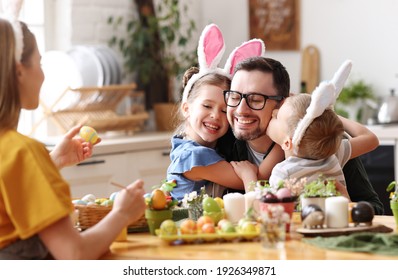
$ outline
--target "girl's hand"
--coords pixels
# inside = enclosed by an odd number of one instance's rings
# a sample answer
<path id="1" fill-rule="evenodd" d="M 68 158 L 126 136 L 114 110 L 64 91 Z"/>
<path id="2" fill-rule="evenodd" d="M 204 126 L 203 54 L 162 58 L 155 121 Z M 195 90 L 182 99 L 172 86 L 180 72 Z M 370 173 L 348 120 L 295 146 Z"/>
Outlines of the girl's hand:
<path id="1" fill-rule="evenodd" d="M 124 189 L 121 190 L 116 197 L 113 207 L 112 211 L 118 211 L 126 217 L 130 224 L 136 221 L 141 218 L 144 213 L 146 206 L 144 198 L 145 191 L 144 190 L 144 182 L 141 180 L 137 180 L 129 185 Z"/>
<path id="2" fill-rule="evenodd" d="M 89 142 L 85 142 L 82 138 L 76 136 L 79 132 L 82 125 L 77 125 L 67 132 L 61 141 L 58 143 L 50 154 L 51 157 L 56 166 L 60 169 L 64 167 L 74 165 L 92 156 L 93 145 Z M 101 140 L 99 137 L 97 141 L 94 145 L 100 142 Z"/>
<path id="3" fill-rule="evenodd" d="M 257 165 L 254 164 L 248 161 L 233 161 L 231 162 L 230 162 L 237 176 L 241 178 L 241 179 L 244 184 L 246 190 L 250 189 L 249 188 L 250 182 L 254 181 L 255 182 L 256 182 L 258 178 L 257 177 L 258 169 Z"/>

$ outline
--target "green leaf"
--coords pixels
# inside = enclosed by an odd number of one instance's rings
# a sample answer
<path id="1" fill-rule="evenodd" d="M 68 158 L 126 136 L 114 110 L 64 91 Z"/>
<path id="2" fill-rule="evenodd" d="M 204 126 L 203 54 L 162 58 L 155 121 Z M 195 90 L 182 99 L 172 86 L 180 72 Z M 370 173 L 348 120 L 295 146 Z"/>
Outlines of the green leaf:
<path id="1" fill-rule="evenodd" d="M 389 192 L 393 191 L 396 185 L 396 181 L 392 181 L 388 186 L 386 190 L 388 192 Z"/>

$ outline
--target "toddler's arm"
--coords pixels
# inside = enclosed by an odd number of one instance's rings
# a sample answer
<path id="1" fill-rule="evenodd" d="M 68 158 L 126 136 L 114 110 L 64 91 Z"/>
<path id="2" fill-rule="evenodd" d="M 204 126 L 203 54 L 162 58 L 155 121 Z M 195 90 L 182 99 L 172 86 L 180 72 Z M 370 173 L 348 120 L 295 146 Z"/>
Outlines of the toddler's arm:
<path id="1" fill-rule="evenodd" d="M 354 158 L 369 152 L 373 150 L 379 146 L 379 141 L 376 135 L 368 129 L 363 125 L 354 121 L 347 119 L 343 117 L 339 116 L 339 117 L 343 123 L 344 128 L 347 133 L 353 138 L 349 139 L 352 149 L 351 158 Z"/>

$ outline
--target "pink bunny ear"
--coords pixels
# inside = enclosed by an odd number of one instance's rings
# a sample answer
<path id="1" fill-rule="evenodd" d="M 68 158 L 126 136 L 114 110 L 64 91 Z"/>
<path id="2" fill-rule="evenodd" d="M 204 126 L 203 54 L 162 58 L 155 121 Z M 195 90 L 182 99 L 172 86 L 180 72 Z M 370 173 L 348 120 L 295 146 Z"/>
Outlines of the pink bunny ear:
<path id="1" fill-rule="evenodd" d="M 231 75 L 232 75 L 235 67 L 238 63 L 247 58 L 251 57 L 264 56 L 265 54 L 265 47 L 264 42 L 260 39 L 252 39 L 252 40 L 245 42 L 240 46 L 234 49 L 233 51 L 228 58 L 224 68 L 225 71 Z"/>
<path id="2" fill-rule="evenodd" d="M 221 60 L 225 50 L 225 45 L 223 37 L 221 32 L 217 25 L 211 24 L 204 28 L 200 37 L 197 51 L 198 55 L 199 72 L 193 75 L 189 80 L 184 88 L 182 99 L 182 103 L 186 101 L 194 83 L 202 77 L 210 73 L 219 73 L 228 77 L 228 73 L 224 73 L 224 69 L 218 68 L 218 64 L 219 64 Z"/>
<path id="3" fill-rule="evenodd" d="M 213 24 L 209 24 L 211 25 L 206 26 L 202 33 L 199 41 L 198 50 L 198 56 L 199 68 L 202 70 L 207 69 L 211 69 L 216 68 L 221 60 L 223 54 L 225 50 L 225 45 L 223 37 L 221 32 L 217 25 Z"/>

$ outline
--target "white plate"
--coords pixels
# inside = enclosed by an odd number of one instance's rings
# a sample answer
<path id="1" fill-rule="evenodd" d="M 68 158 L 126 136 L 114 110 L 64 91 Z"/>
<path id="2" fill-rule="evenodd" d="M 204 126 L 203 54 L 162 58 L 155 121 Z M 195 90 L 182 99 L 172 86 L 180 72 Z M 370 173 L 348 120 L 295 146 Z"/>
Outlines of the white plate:
<path id="1" fill-rule="evenodd" d="M 113 50 L 106 46 L 98 46 L 97 49 L 99 51 L 105 56 L 108 58 L 109 64 L 111 69 L 112 77 L 112 84 L 120 84 L 122 80 L 122 72 L 121 65 L 118 58 L 116 54 Z"/>
<path id="2" fill-rule="evenodd" d="M 108 58 L 105 54 L 98 49 L 98 47 L 92 47 L 93 50 L 95 55 L 96 55 L 100 62 L 102 67 L 104 79 L 103 85 L 108 85 L 112 84 L 113 79 L 112 75 L 113 75 L 109 59 Z"/>
<path id="3" fill-rule="evenodd" d="M 52 107 L 53 111 L 66 108 L 74 104 L 77 100 L 70 95 L 65 95 L 55 107 L 54 104 L 64 91 L 69 87 L 74 88 L 81 87 L 83 83 L 80 72 L 72 58 L 64 52 L 60 51 L 48 51 L 43 54 L 41 61 L 43 71 L 45 75 L 45 79 L 41 88 L 40 99 L 48 107 Z"/>
<path id="4" fill-rule="evenodd" d="M 100 60 L 98 58 L 95 54 L 93 49 L 89 47 L 85 46 L 76 46 L 68 51 L 69 56 L 74 60 L 79 70 L 82 77 L 83 86 L 88 87 L 103 86 L 104 82 L 104 74 Z"/>

